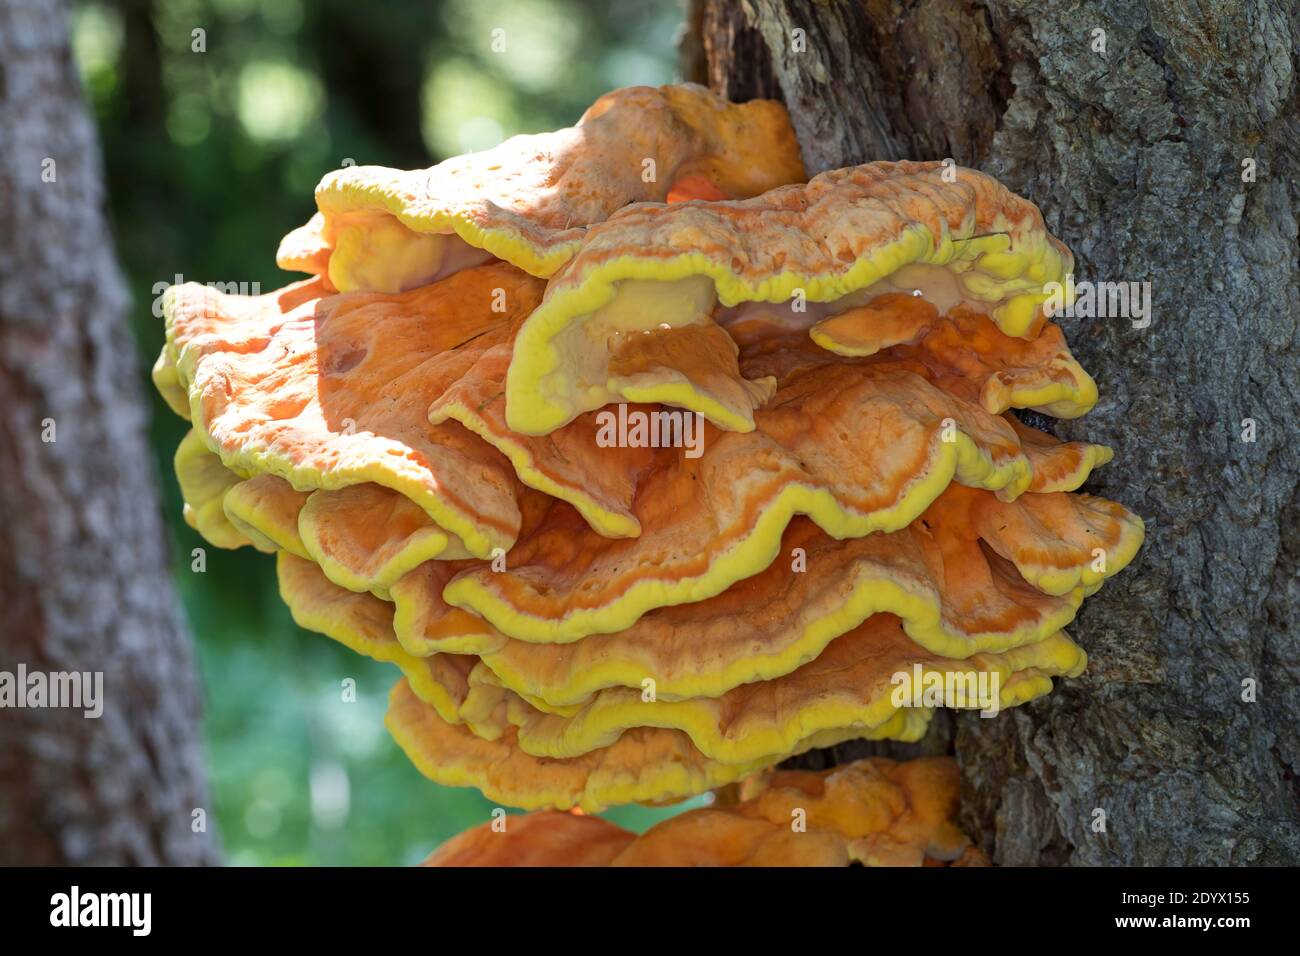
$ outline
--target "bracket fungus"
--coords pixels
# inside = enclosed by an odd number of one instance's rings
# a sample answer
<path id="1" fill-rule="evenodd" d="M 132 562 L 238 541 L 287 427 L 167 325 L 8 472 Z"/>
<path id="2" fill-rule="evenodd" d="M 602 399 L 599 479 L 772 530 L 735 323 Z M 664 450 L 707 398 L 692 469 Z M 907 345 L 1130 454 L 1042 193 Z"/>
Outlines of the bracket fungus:
<path id="1" fill-rule="evenodd" d="M 503 825 L 483 824 L 448 840 L 424 861 L 426 867 L 575 866 L 843 866 L 856 862 L 867 866 L 988 865 L 953 822 L 958 800 L 958 768 L 950 758 L 922 758 L 900 764 L 884 758 L 869 758 L 821 772 L 785 771 L 758 775 L 744 783 L 742 801 L 684 812 L 637 835 L 603 819 L 580 814 L 543 811 L 504 819 Z"/>
<path id="2" fill-rule="evenodd" d="M 711 379 L 727 377 L 724 364 L 695 358 L 691 349 L 672 350 L 693 358 L 681 367 L 656 367 L 618 376 L 621 345 L 633 337 L 695 335 L 712 324 L 801 327 L 867 305 L 883 294 L 900 291 L 922 296 L 943 313 L 958 307 L 988 315 L 1005 335 L 1032 338 L 1042 329 L 1046 282 L 1063 281 L 1073 264 L 1069 250 L 1047 233 L 1039 210 L 984 174 L 958 169 L 954 182 L 945 182 L 943 163 L 878 163 L 821 173 L 806 184 L 781 187 L 746 201 L 643 205 L 629 208 L 590 228 L 578 253 L 551 278 L 543 301 L 522 326 L 507 381 L 507 420 L 512 430 L 529 435 L 549 432 L 586 410 L 614 401 L 654 401 L 698 411 L 723 428 L 748 431 L 766 385 L 761 381 L 733 380 L 730 395 L 709 387 Z"/>
<path id="3" fill-rule="evenodd" d="M 357 165 L 326 175 L 315 192 L 319 213 L 283 241 L 277 259 L 282 268 L 326 275 L 336 290 L 397 292 L 434 282 L 463 267 L 499 258 L 535 276 L 549 276 L 580 248 L 586 228 L 630 203 L 706 196 L 716 199 L 750 197 L 805 178 L 798 147 L 784 109 L 765 99 L 734 105 L 701 86 L 688 84 L 658 88 L 634 87 L 611 92 L 594 103 L 573 127 L 549 133 L 515 136 L 492 149 L 452 158 L 429 169 L 408 171 Z"/>
<path id="4" fill-rule="evenodd" d="M 1066 276 L 1073 260 L 1034 207 L 982 173 L 930 163 L 872 163 L 804 179 L 789 121 L 778 103 L 730 104 L 697 86 L 618 90 L 595 103 L 574 128 L 522 138 L 418 172 L 358 166 L 327 175 L 316 192 L 317 214 L 280 244 L 280 265 L 314 275 L 265 296 L 229 295 L 189 283 L 165 296 L 166 342 L 152 375 L 168 406 L 192 424 L 174 459 L 188 522 L 213 545 L 274 552 L 281 595 L 299 624 L 399 670 L 386 724 L 424 775 L 538 814 L 510 820 L 508 838 L 479 827 L 437 851 L 431 865 L 869 863 L 976 862 L 951 824 L 957 772 L 951 761 L 865 761 L 818 775 L 771 770 L 790 755 L 854 739 L 917 741 L 939 706 L 993 711 L 1030 702 L 1084 669 L 1087 654 L 1064 633 L 1088 596 L 1135 557 L 1143 522 L 1120 505 L 1078 491 L 1112 453 L 1105 445 L 1060 440 L 1021 421 L 1020 410 L 1069 419 L 1086 414 L 1099 395 L 1047 311 L 1045 286 Z M 670 802 L 744 781 L 745 801 L 686 812 L 639 837 L 567 809 Z M 790 832 L 791 808 L 807 810 L 807 832 Z"/>

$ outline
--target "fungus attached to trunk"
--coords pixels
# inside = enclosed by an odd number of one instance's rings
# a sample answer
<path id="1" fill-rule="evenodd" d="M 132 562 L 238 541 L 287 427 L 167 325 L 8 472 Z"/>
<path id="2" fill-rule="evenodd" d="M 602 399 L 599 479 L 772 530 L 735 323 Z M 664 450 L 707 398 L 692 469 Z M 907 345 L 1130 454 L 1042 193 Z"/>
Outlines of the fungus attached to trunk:
<path id="1" fill-rule="evenodd" d="M 1064 633 L 1086 598 L 1135 557 L 1144 525 L 1120 505 L 1078 491 L 1112 450 L 1086 441 L 1063 442 L 1019 420 L 1017 410 L 1078 418 L 1098 401 L 1097 388 L 1044 308 L 1047 285 L 1070 272 L 1071 253 L 1047 232 L 1037 209 L 983 174 L 930 163 L 877 163 L 824 173 L 805 184 L 787 117 L 776 103 L 729 104 L 696 86 L 624 89 L 599 100 L 576 126 L 410 172 L 368 167 L 338 171 L 317 189 L 318 215 L 281 243 L 280 264 L 315 276 L 253 298 L 185 284 L 166 295 L 167 342 L 152 374 L 167 404 L 193 425 L 174 459 L 188 522 L 213 545 L 274 551 L 281 595 L 298 623 L 401 671 L 385 722 L 424 775 L 526 810 L 600 809 L 629 801 L 662 804 L 744 781 L 745 802 L 690 811 L 637 838 L 600 821 L 550 812 L 510 820 L 511 839 L 481 827 L 448 843 L 431 864 L 580 865 L 977 862 L 950 823 L 957 783 L 951 761 L 867 761 L 817 776 L 771 770 L 790 755 L 855 739 L 917 741 L 940 706 L 992 711 L 1028 703 L 1084 669 L 1087 654 Z M 792 810 L 806 812 L 807 832 L 789 830 Z"/>
<path id="2" fill-rule="evenodd" d="M 725 390 L 716 385 L 725 368 L 684 348 L 682 366 L 655 365 L 620 374 L 622 344 L 641 335 L 670 336 L 713 324 L 808 329 L 823 319 L 860 309 L 887 292 L 923 297 L 941 314 L 960 307 L 987 316 L 1006 336 L 1036 337 L 1044 321 L 1045 283 L 1064 280 L 1072 265 L 1069 251 L 1047 233 L 1038 210 L 983 174 L 961 169 L 950 184 L 940 163 L 877 163 L 819 174 L 806 185 L 787 186 L 743 202 L 698 202 L 634 207 L 590 228 L 579 252 L 553 276 L 542 304 L 521 327 L 507 382 L 507 421 L 514 432 L 543 434 L 608 401 L 655 401 L 699 411 L 724 429 L 748 431 L 766 390 L 763 381 L 733 378 Z"/>
<path id="3" fill-rule="evenodd" d="M 871 866 L 980 865 L 986 862 L 952 821 L 957 807 L 958 770 L 949 758 L 923 758 L 904 763 L 874 757 L 820 773 L 787 771 L 758 776 L 746 783 L 744 801 L 688 811 L 655 826 L 639 836 L 597 817 L 547 811 L 505 818 L 503 827 L 490 822 L 462 833 L 443 844 L 422 864 L 431 867 L 508 866 L 843 866 L 855 863 Z"/>
<path id="4" fill-rule="evenodd" d="M 581 247 L 585 227 L 632 203 L 701 196 L 718 199 L 750 197 L 804 178 L 798 147 L 783 107 L 764 99 L 734 105 L 702 87 L 687 84 L 657 88 L 635 87 L 611 92 L 593 104 L 574 127 L 549 133 L 516 136 L 491 149 L 449 159 L 429 169 L 405 171 L 373 166 L 354 166 L 328 174 L 315 191 L 319 214 L 283 240 L 277 259 L 282 268 L 325 275 L 339 291 L 397 292 L 434 282 L 462 268 L 498 258 L 536 276 L 549 276 Z"/>

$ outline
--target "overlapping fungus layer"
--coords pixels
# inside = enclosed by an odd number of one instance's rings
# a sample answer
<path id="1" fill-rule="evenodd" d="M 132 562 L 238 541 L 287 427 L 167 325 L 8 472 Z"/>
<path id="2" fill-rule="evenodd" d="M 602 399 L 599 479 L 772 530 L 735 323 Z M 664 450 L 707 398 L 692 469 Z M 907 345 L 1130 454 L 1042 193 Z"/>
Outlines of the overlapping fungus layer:
<path id="1" fill-rule="evenodd" d="M 737 801 L 683 812 L 639 836 L 601 818 L 547 810 L 493 821 L 467 831 L 445 843 L 423 863 L 428 867 L 634 866 L 845 866 L 855 863 L 871 866 L 987 866 L 987 860 L 951 822 L 958 803 L 958 770 L 950 758 L 924 758 L 900 764 L 883 758 L 870 758 L 819 773 L 792 771 L 759 774 L 745 782 Z"/>
<path id="2" fill-rule="evenodd" d="M 597 102 L 573 129 L 522 138 L 418 172 L 359 166 L 328 175 L 317 191 L 318 215 L 282 242 L 279 263 L 314 275 L 271 294 L 245 298 L 189 283 L 165 296 L 166 342 L 153 376 L 167 403 L 194 426 L 175 456 L 187 521 L 214 545 L 276 552 L 280 591 L 298 622 L 402 671 L 390 698 L 388 729 L 426 776 L 526 810 L 597 810 L 623 802 L 663 803 L 750 778 L 795 753 L 856 738 L 917 740 L 939 705 L 995 711 L 1050 692 L 1053 677 L 1078 675 L 1087 659 L 1065 632 L 1086 597 L 1131 560 L 1142 542 L 1143 523 L 1120 505 L 1076 491 L 1110 449 L 1056 439 L 1021 422 L 1017 410 L 1077 418 L 1098 395 L 1045 309 L 1047 284 L 1064 280 L 1072 260 L 1033 207 L 981 173 L 930 163 L 876 163 L 804 177 L 784 111 L 774 103 L 731 104 L 689 85 L 616 91 Z M 729 862 L 953 859 L 949 825 L 897 834 L 884 818 L 791 845 L 779 811 L 787 788 L 896 787 L 919 807 L 936 774 L 873 762 L 812 783 L 778 773 L 757 803 L 693 812 L 634 840 L 586 817 L 545 813 L 523 819 L 511 844 L 467 834 L 434 857 L 455 862 Z"/>

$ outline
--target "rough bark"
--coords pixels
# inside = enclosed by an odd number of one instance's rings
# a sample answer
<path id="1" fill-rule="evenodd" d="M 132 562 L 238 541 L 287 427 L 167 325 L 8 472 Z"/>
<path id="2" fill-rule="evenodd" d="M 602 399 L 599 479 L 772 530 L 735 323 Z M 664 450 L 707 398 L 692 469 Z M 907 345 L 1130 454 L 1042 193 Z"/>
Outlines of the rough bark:
<path id="1" fill-rule="evenodd" d="M 0 217 L 0 602 L 0 672 L 103 672 L 103 714 L 94 720 L 77 708 L 0 709 L 0 864 L 197 864 L 217 861 L 210 835 L 192 828 L 192 810 L 209 810 L 200 738 L 199 691 L 180 610 L 169 579 L 156 482 L 146 441 L 141 373 L 126 321 L 127 297 L 102 211 L 104 195 L 98 143 L 82 99 L 66 31 L 66 7 L 48 0 L 0 0 Z"/>
<path id="2" fill-rule="evenodd" d="M 1085 677 L 1059 683 L 1052 697 L 989 720 L 957 716 L 951 743 L 963 768 L 966 823 L 997 862 L 1012 864 L 1275 864 L 1300 862 L 1300 458 L 1295 442 L 1300 372 L 1297 345 L 1300 95 L 1297 91 L 1300 9 L 1279 0 L 1121 0 L 917 0 L 697 0 L 706 57 L 702 79 L 739 99 L 775 91 L 788 105 L 810 172 L 877 159 L 949 157 L 988 172 L 1041 206 L 1050 229 L 1074 249 L 1076 280 L 1152 282 L 1153 321 L 1143 330 L 1123 318 L 1062 320 L 1076 356 L 1098 378 L 1102 402 L 1080 421 L 1051 423 L 1058 435 L 1107 442 L 1117 455 L 1085 489 L 1120 501 L 1146 518 L 1149 537 L 1139 559 L 1087 603 L 1072 632 L 1092 657 Z M 926 742 L 931 749 L 948 745 L 947 723 Z M 1258 423 L 1254 442 L 1242 441 L 1244 418 Z M 1258 702 L 1242 700 L 1246 679 L 1257 682 Z M 1243 181 L 1243 160 L 1255 160 L 1256 181 Z M 805 30 L 806 51 L 792 49 L 794 29 Z"/>

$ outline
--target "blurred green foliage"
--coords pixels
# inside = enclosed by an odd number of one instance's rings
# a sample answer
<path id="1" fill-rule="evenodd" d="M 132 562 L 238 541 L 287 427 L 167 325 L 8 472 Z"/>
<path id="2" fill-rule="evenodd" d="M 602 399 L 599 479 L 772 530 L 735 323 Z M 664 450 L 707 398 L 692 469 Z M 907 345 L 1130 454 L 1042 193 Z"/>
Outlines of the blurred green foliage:
<path id="1" fill-rule="evenodd" d="M 620 85 L 666 83 L 674 78 L 674 37 L 682 16 L 677 0 L 122 0 L 75 3 L 72 26 L 75 52 L 100 129 L 118 253 L 134 294 L 142 382 L 163 341 L 154 305 L 163 283 L 184 279 L 258 284 L 266 292 L 291 279 L 273 265 L 278 239 L 313 213 L 312 191 L 321 175 L 351 161 L 414 168 L 466 150 L 487 148 L 507 136 L 570 125 L 598 95 Z M 186 428 L 145 384 L 153 409 L 152 433 L 173 545 L 175 575 L 199 648 L 216 819 L 229 861 L 239 864 L 410 864 L 455 833 L 488 820 L 493 806 L 475 791 L 437 788 L 411 767 L 381 725 L 393 671 L 296 627 L 277 596 L 272 559 L 247 549 L 229 552 L 208 547 L 205 573 L 191 572 L 191 550 L 204 544 L 184 523 L 170 458 Z M 629 807 L 608 816 L 639 830 L 674 811 Z M 356 680 L 356 702 L 343 702 L 343 681 Z"/>

